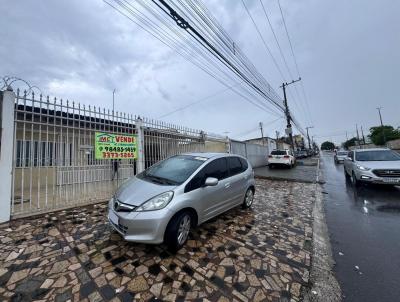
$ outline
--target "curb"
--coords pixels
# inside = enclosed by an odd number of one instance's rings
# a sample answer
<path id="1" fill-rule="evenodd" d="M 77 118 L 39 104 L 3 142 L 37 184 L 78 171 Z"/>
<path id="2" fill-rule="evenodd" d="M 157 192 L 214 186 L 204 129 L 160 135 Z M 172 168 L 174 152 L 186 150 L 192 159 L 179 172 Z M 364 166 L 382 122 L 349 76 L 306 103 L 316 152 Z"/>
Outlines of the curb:
<path id="1" fill-rule="evenodd" d="M 272 176 L 261 176 L 255 175 L 254 177 L 257 179 L 262 179 L 278 181 L 298 182 L 303 183 L 316 183 L 315 181 L 311 181 L 298 179 L 291 179 L 278 177 Z"/>
<path id="2" fill-rule="evenodd" d="M 319 173 L 320 162 L 318 160 L 317 183 L 315 187 L 316 196 L 312 215 L 313 217 L 313 250 L 311 260 L 311 266 L 310 279 L 311 287 L 303 290 L 303 301 L 308 302 L 337 302 L 342 301 L 342 295 L 339 283 L 336 279 L 332 270 L 335 263 L 333 259 L 328 230 L 324 210 L 322 189 L 319 184 L 320 180 Z"/>

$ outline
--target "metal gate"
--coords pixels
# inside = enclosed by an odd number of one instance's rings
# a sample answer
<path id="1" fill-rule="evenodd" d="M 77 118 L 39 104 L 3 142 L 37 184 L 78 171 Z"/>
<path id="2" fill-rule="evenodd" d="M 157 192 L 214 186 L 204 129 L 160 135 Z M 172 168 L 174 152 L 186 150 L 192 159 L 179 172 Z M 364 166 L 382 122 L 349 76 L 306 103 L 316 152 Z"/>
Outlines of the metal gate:
<path id="1" fill-rule="evenodd" d="M 119 112 L 115 112 L 97 107 L 40 96 L 21 94 L 18 90 L 15 100 L 12 179 L 11 202 L 11 216 L 17 217 L 101 201 L 109 199 L 121 183 L 138 172 L 141 167 L 146 168 L 169 156 L 186 152 L 199 152 L 206 151 L 206 140 L 225 144 L 227 139 L 221 136 L 208 134 L 202 131 L 183 127 Z M 114 173 L 112 160 L 95 160 L 94 151 L 95 131 L 125 135 L 141 134 L 143 152 L 139 154 L 139 160 L 123 159 L 119 162 L 118 173 Z"/>

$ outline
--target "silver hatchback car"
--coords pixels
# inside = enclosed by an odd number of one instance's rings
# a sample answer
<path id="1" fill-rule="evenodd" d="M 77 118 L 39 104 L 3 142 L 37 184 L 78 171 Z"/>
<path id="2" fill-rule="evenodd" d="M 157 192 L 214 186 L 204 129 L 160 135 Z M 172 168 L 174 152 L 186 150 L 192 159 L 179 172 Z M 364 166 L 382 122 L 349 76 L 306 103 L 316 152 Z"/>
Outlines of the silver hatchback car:
<path id="1" fill-rule="evenodd" d="M 245 208 L 252 206 L 255 189 L 254 173 L 251 166 L 247 160 L 241 156 L 219 153 L 190 153 L 171 157 L 152 166 L 143 172 L 131 178 L 120 187 L 109 203 L 108 219 L 113 227 L 128 241 L 156 244 L 164 242 L 172 251 L 176 251 L 184 245 L 188 237 L 190 229 L 234 207 L 241 205 Z"/>

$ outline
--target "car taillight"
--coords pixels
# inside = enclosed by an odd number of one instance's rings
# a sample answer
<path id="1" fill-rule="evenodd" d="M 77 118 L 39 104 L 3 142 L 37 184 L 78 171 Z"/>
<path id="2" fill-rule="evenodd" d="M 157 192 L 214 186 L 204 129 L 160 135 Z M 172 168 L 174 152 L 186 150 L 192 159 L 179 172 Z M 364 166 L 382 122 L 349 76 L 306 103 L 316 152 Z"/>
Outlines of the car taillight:
<path id="1" fill-rule="evenodd" d="M 285 155 L 284 158 L 291 158 L 287 155 Z"/>

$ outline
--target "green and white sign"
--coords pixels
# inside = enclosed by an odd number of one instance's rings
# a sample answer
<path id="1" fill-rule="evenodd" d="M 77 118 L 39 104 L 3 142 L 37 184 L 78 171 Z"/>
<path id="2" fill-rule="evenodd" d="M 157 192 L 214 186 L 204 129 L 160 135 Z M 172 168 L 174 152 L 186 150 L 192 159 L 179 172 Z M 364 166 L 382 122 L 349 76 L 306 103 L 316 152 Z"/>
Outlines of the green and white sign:
<path id="1" fill-rule="evenodd" d="M 95 132 L 95 159 L 137 159 L 137 139 L 136 135 L 125 135 L 104 133 L 100 132 Z"/>

